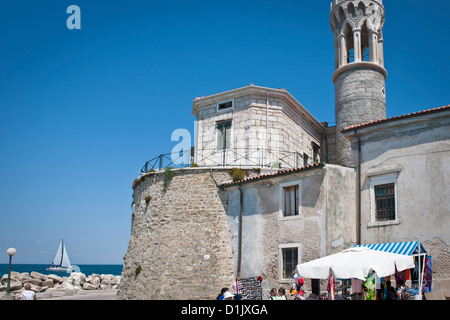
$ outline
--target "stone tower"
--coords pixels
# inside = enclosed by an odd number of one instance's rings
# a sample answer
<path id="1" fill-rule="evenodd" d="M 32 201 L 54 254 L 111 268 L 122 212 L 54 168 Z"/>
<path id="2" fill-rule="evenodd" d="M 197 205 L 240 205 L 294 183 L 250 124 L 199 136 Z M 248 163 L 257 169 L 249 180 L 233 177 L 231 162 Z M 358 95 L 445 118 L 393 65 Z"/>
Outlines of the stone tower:
<path id="1" fill-rule="evenodd" d="M 341 130 L 345 127 L 386 118 L 386 98 L 385 81 L 387 73 L 384 67 L 383 42 L 382 30 L 384 23 L 385 11 L 381 0 L 333 0 L 331 4 L 330 23 L 335 36 L 335 72 L 333 76 L 335 87 L 336 139 L 336 147 L 337 163 L 344 165 L 351 165 L 351 151 L 350 143 L 341 135 Z"/>

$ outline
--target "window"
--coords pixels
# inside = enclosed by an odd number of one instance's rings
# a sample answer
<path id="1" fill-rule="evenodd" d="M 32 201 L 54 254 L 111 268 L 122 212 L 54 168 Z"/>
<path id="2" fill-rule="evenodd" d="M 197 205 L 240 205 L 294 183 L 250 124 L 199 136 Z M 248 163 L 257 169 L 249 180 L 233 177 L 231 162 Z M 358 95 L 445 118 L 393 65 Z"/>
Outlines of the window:
<path id="1" fill-rule="evenodd" d="M 231 127 L 232 121 L 221 121 L 223 122 L 219 122 L 216 124 L 217 136 L 217 150 L 222 150 L 229 149 L 231 145 L 230 146 L 231 140 Z"/>
<path id="2" fill-rule="evenodd" d="M 375 176 L 370 176 L 370 195 L 371 217 L 369 226 L 380 226 L 394 224 L 399 224 L 398 218 L 397 193 L 397 186 L 398 172 Z"/>
<path id="3" fill-rule="evenodd" d="M 279 267 L 278 266 L 279 281 L 285 283 L 291 283 L 293 278 L 294 273 L 296 269 L 297 265 L 301 263 L 302 251 L 302 244 L 298 243 L 292 243 L 288 244 L 283 244 L 279 245 L 279 251 L 278 255 Z"/>
<path id="4" fill-rule="evenodd" d="M 296 269 L 298 262 L 298 248 L 284 248 L 282 249 L 283 261 L 283 278 L 286 279 L 291 278 L 294 273 L 295 268 Z"/>
<path id="5" fill-rule="evenodd" d="M 284 204 L 283 215 L 284 217 L 289 216 L 294 216 L 298 215 L 298 185 L 294 185 L 296 186 L 283 187 L 284 199 Z"/>
<path id="6" fill-rule="evenodd" d="M 301 218 L 302 209 L 301 204 L 301 199 L 300 197 L 302 189 L 301 184 L 301 180 L 295 180 L 297 181 L 292 181 L 280 183 L 279 188 L 279 220 L 286 220 L 297 219 Z"/>
<path id="7" fill-rule="evenodd" d="M 379 221 L 395 220 L 395 194 L 394 192 L 395 186 L 394 182 L 389 184 L 375 186 L 374 190 L 375 192 L 375 200 L 376 220 Z"/>
<path id="8" fill-rule="evenodd" d="M 320 162 L 320 148 L 317 144 L 313 143 L 312 144 L 313 154 L 313 158 L 314 164 L 316 164 Z"/>
<path id="9" fill-rule="evenodd" d="M 221 102 L 217 104 L 217 111 L 220 111 L 228 109 L 232 109 L 233 107 L 234 101 L 232 100 L 228 100 L 230 101 Z"/>
<path id="10" fill-rule="evenodd" d="M 309 161 L 309 157 L 305 152 L 303 155 L 303 166 L 308 166 Z"/>

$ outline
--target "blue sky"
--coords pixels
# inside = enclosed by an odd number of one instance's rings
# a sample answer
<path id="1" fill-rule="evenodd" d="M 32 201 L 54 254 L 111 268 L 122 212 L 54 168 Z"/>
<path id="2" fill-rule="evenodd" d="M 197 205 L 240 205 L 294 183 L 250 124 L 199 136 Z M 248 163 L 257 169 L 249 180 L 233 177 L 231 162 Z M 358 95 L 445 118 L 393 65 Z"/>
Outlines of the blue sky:
<path id="1" fill-rule="evenodd" d="M 193 132 L 192 100 L 197 97 L 233 89 L 250 84 L 286 89 L 320 121 L 334 122 L 334 86 L 331 80 L 334 69 L 333 35 L 329 23 L 330 0 L 310 1 L 233 1 L 189 1 L 19 0 L 0 0 L 0 263 L 7 263 L 6 248 L 17 247 L 14 263 L 51 263 L 60 239 L 64 239 L 73 264 L 121 264 L 127 249 L 131 227 L 132 182 L 146 161 L 161 153 L 170 152 L 177 142 L 170 142 L 173 130 L 183 127 Z M 439 0 L 428 6 L 417 0 L 385 0 L 386 18 L 384 33 L 388 117 L 450 104 L 450 36 L 449 1 Z M 68 30 L 66 8 L 73 3 L 81 8 L 81 30 Z"/>

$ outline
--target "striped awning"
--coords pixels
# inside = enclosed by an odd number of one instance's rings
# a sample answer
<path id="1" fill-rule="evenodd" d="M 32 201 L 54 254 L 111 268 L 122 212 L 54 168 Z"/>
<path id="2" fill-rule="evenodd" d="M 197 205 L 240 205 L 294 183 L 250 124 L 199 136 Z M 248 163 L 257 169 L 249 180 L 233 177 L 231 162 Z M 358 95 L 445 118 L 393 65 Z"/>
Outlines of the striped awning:
<path id="1" fill-rule="evenodd" d="M 356 245 L 353 247 L 368 247 L 369 249 L 387 252 L 405 255 L 410 255 L 419 254 L 419 247 L 421 255 L 427 252 L 419 241 L 413 242 L 402 242 L 392 243 L 376 244 Z"/>

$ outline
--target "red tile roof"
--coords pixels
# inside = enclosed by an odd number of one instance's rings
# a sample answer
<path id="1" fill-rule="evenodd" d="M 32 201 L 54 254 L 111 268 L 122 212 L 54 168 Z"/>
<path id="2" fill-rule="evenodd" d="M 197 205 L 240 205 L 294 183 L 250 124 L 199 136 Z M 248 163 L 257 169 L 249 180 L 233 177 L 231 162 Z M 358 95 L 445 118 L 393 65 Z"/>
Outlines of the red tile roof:
<path id="1" fill-rule="evenodd" d="M 303 167 L 279 171 L 275 173 L 262 175 L 237 181 L 230 182 L 228 183 L 222 184 L 222 187 L 226 187 L 234 185 L 239 185 L 241 184 L 259 180 L 266 178 L 274 177 L 291 173 L 296 172 L 305 171 L 310 169 L 324 167 L 326 163 L 317 163 L 319 164 L 315 164 Z"/>
<path id="2" fill-rule="evenodd" d="M 413 117 L 442 111 L 450 109 L 450 105 L 449 105 L 441 107 L 427 110 L 426 110 L 398 116 L 379 120 L 346 127 L 341 131 L 343 133 L 353 131 L 353 130 L 363 128 L 382 123 L 390 122 L 392 121 L 410 118 Z"/>

